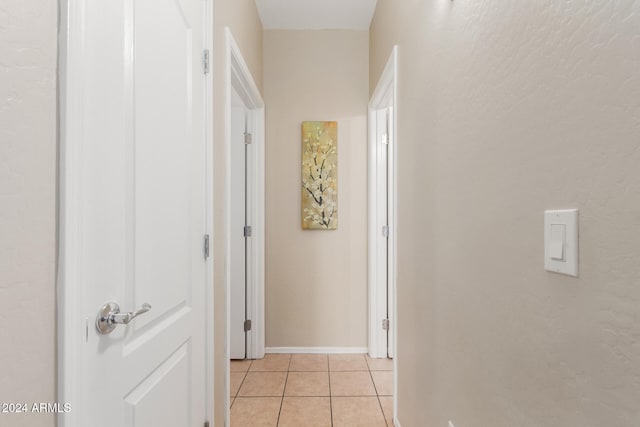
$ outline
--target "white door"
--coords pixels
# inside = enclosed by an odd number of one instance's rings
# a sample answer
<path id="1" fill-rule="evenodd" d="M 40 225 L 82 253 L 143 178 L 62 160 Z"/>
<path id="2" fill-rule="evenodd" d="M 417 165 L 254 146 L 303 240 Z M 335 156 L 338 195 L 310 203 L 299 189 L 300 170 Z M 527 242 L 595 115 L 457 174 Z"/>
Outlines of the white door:
<path id="1" fill-rule="evenodd" d="M 381 318 L 378 324 L 382 327 L 383 341 L 386 348 L 383 355 L 388 357 L 389 349 L 389 290 L 389 243 L 388 239 L 389 235 L 389 180 L 388 178 L 389 166 L 388 160 L 389 156 L 389 137 L 390 139 L 388 109 L 382 109 L 377 111 L 377 118 L 376 122 L 378 137 L 378 156 L 377 160 L 378 164 L 377 191 L 379 200 L 377 217 L 378 221 L 378 228 L 380 235 L 380 243 L 377 247 L 378 249 L 377 260 L 377 277 L 380 283 L 382 305 L 380 313 Z"/>
<path id="2" fill-rule="evenodd" d="M 394 301 L 395 291 L 393 242 L 395 238 L 394 231 L 394 226 L 395 222 L 393 206 L 393 185 L 394 177 L 393 158 L 394 152 L 393 148 L 395 144 L 394 137 L 393 122 L 393 108 L 390 107 L 385 110 L 386 114 L 386 141 L 387 139 L 385 160 L 386 164 L 385 185 L 387 235 L 386 244 L 386 267 L 387 311 L 387 357 L 394 358 L 395 348 L 394 329 L 390 323 L 395 317 L 393 310 L 395 306 Z"/>
<path id="3" fill-rule="evenodd" d="M 64 308 L 77 311 L 82 324 L 77 326 L 77 352 L 71 354 L 78 374 L 65 373 L 65 379 L 77 376 L 76 390 L 71 412 L 62 417 L 62 425 L 82 427 L 201 427 L 205 420 L 206 369 L 205 362 L 206 266 L 203 243 L 206 226 L 205 163 L 205 76 L 202 65 L 204 41 L 205 3 L 201 0 L 112 0 L 69 3 L 70 21 L 83 23 L 70 33 L 68 61 L 66 80 L 79 105 L 66 106 L 71 130 L 68 138 L 80 146 L 65 161 L 67 167 L 75 168 L 77 180 L 64 186 L 66 192 L 77 190 L 75 206 L 66 205 L 80 221 L 65 228 L 64 235 L 79 236 L 77 247 L 64 254 L 77 260 L 77 270 L 67 276 L 81 278 L 76 283 L 66 282 L 64 286 L 77 289 L 80 306 Z M 109 334 L 100 334 L 96 326 L 98 310 L 107 302 L 118 303 L 122 312 L 134 311 L 149 303 L 151 309 L 126 324 L 117 324 Z M 103 326 L 115 318 L 104 315 Z"/>
<path id="4" fill-rule="evenodd" d="M 395 317 L 393 312 L 395 291 L 394 268 L 394 213 L 393 204 L 394 177 L 393 158 L 394 152 L 393 111 L 392 107 L 384 107 L 371 110 L 370 115 L 372 137 L 370 151 L 370 232 L 369 249 L 370 271 L 370 354 L 374 357 L 394 357 L 394 339 L 392 322 Z"/>
<path id="5" fill-rule="evenodd" d="M 247 282 L 248 276 L 247 265 L 247 236 L 245 236 L 245 225 L 247 225 L 247 168 L 246 147 L 244 136 L 247 130 L 247 111 L 237 93 L 232 88 L 231 95 L 231 105 L 230 148 L 231 166 L 230 170 L 231 188 L 230 200 L 231 204 L 230 228 L 230 263 L 231 267 L 230 276 L 231 285 L 230 296 L 230 359 L 245 359 L 247 354 L 247 335 L 245 329 L 245 322 L 247 318 Z"/>

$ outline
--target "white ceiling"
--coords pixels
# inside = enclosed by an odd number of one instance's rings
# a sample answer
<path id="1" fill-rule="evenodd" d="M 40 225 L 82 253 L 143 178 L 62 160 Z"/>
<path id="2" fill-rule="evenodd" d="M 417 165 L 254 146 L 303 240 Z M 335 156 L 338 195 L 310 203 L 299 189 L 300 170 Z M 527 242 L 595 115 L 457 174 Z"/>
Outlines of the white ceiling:
<path id="1" fill-rule="evenodd" d="M 307 30 L 338 29 L 367 30 L 371 23 L 377 0 L 255 0 L 263 25 L 264 29 L 284 29 Z"/>

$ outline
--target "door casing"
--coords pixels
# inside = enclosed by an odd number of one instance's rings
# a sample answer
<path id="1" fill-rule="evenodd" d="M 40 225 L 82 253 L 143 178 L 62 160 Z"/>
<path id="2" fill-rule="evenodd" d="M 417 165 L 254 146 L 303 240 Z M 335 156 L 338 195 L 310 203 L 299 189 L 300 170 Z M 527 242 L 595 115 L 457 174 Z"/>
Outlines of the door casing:
<path id="1" fill-rule="evenodd" d="M 398 56 L 398 47 L 394 46 L 369 103 L 368 110 L 369 133 L 368 178 L 368 221 L 369 225 L 368 236 L 368 285 L 369 307 L 369 356 L 374 357 L 387 357 L 387 351 L 393 357 L 394 371 L 393 387 L 394 405 L 394 422 L 397 411 L 397 367 L 398 363 L 397 340 L 396 268 L 398 227 L 397 218 L 397 154 L 398 150 L 397 127 L 398 108 L 397 101 L 398 84 L 397 80 Z M 391 110 L 391 119 L 388 125 L 389 137 L 387 190 L 389 195 L 383 199 L 379 193 L 378 179 L 384 167 L 379 160 L 381 129 L 378 122 L 381 112 Z M 389 228 L 388 239 L 382 235 L 379 218 L 382 206 L 388 202 L 387 221 Z M 387 293 L 387 280 L 383 280 L 377 267 L 380 263 L 387 263 L 388 288 Z M 382 320 L 387 314 L 387 307 L 390 325 L 388 333 L 389 341 L 387 348 L 387 333 L 382 330 Z M 381 259 L 379 248 L 383 245 L 388 245 L 388 259 Z"/>
<path id="2" fill-rule="evenodd" d="M 60 15 L 58 45 L 58 111 L 59 139 L 57 214 L 58 253 L 56 278 L 57 338 L 57 393 L 59 402 L 78 402 L 84 393 L 80 381 L 81 374 L 77 369 L 81 347 L 84 343 L 83 335 L 85 321 L 75 308 L 80 300 L 81 285 L 78 279 L 79 261 L 75 255 L 81 251 L 81 234 L 77 225 L 81 217 L 79 210 L 81 202 L 80 182 L 83 165 L 81 161 L 82 139 L 82 122 L 78 118 L 82 117 L 82 84 L 84 24 L 83 3 L 70 0 L 59 0 Z M 204 96 L 205 102 L 205 177 L 206 233 L 213 239 L 213 163 L 212 76 L 210 72 L 205 77 L 204 89 L 209 96 Z M 206 360 L 213 360 L 214 352 L 213 328 L 214 304 L 213 262 L 208 262 L 206 266 L 206 322 L 201 326 L 206 338 L 205 346 Z M 206 395 L 206 419 L 214 420 L 214 370 L 212 364 L 207 364 L 205 373 Z M 212 41 L 213 10 L 211 0 L 204 0 L 204 17 L 205 49 L 211 51 Z M 76 427 L 66 418 L 64 413 L 58 413 L 57 418 L 57 427 Z"/>
<path id="3" fill-rule="evenodd" d="M 255 359 L 264 357 L 265 351 L 265 320 L 264 304 L 265 298 L 264 287 L 265 267 L 264 263 L 265 255 L 265 191 L 264 187 L 265 177 L 265 106 L 256 84 L 237 44 L 228 26 L 225 30 L 226 43 L 225 102 L 225 149 L 226 155 L 225 194 L 225 221 L 226 247 L 225 252 L 226 272 L 230 271 L 230 242 L 231 188 L 230 171 L 232 166 L 230 153 L 231 141 L 230 129 L 231 117 L 231 88 L 235 90 L 249 111 L 248 126 L 252 134 L 252 154 L 247 165 L 247 184 L 251 189 L 251 199 L 246 201 L 251 207 L 248 222 L 252 226 L 251 251 L 247 256 L 248 263 L 247 268 L 247 316 L 252 322 L 252 329 L 247 334 L 247 358 Z M 230 302 L 231 282 L 229 274 L 226 274 L 226 310 L 225 387 L 225 399 L 229 399 L 230 371 L 229 351 L 230 347 Z M 230 413 L 228 401 L 226 407 L 225 427 L 230 425 Z"/>

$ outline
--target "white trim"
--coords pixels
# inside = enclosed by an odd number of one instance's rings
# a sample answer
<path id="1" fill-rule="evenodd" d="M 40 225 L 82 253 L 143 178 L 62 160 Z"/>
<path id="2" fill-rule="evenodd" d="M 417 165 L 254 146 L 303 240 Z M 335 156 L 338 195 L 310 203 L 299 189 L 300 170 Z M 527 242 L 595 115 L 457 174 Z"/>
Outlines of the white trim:
<path id="1" fill-rule="evenodd" d="M 57 348 L 58 352 L 57 375 L 57 394 L 60 402 L 81 402 L 82 391 L 80 387 L 84 372 L 80 359 L 80 341 L 82 320 L 78 310 L 71 309 L 80 306 L 82 287 L 78 284 L 82 283 L 81 270 L 77 259 L 68 255 L 82 253 L 82 237 L 80 225 L 80 206 L 82 205 L 79 176 L 81 151 L 81 126 L 76 117 L 81 117 L 82 109 L 82 71 L 83 67 L 82 54 L 84 50 L 83 2 L 68 1 L 60 1 L 60 15 L 58 92 L 59 124 L 58 207 L 58 264 L 57 287 Z M 80 407 L 69 414 L 57 414 L 57 426 L 62 427 L 78 426 L 84 410 Z"/>
<path id="2" fill-rule="evenodd" d="M 205 404 L 206 418 L 211 424 L 215 423 L 215 407 L 214 403 L 215 391 L 215 367 L 213 362 L 215 357 L 214 297 L 215 281 L 213 254 L 215 208 L 214 203 L 214 176 L 213 113 L 213 79 L 211 70 L 213 59 L 211 52 L 213 48 L 213 1 L 205 0 L 204 26 L 205 34 L 204 48 L 209 50 L 209 72 L 205 76 L 205 92 L 210 95 L 205 96 L 205 122 L 206 128 L 205 132 L 206 146 L 205 154 L 206 170 L 206 232 L 209 236 L 210 246 L 210 256 L 207 261 L 206 270 L 206 328 L 205 352 L 206 356 L 206 400 Z"/>
<path id="3" fill-rule="evenodd" d="M 369 356 L 376 358 L 388 357 L 387 333 L 382 326 L 382 322 L 387 316 L 387 281 L 388 273 L 387 256 L 389 240 L 382 235 L 382 227 L 386 220 L 390 224 L 388 215 L 387 196 L 389 189 L 385 189 L 388 183 L 387 166 L 389 159 L 387 148 L 381 141 L 386 132 L 388 112 L 388 108 L 369 108 L 369 150 L 368 185 L 369 189 L 368 248 L 369 326 Z"/>
<path id="4" fill-rule="evenodd" d="M 268 347 L 265 349 L 267 354 L 362 354 L 367 353 L 367 347 Z"/>
<path id="5" fill-rule="evenodd" d="M 369 157 L 368 196 L 369 203 L 368 212 L 369 216 L 368 223 L 368 274 L 369 318 L 369 353 L 371 357 L 387 357 L 386 333 L 381 329 L 381 321 L 386 315 L 386 308 L 388 303 L 390 308 L 391 337 L 392 341 L 390 348 L 393 356 L 395 349 L 395 329 L 396 325 L 395 316 L 395 276 L 397 245 L 397 196 L 397 133 L 396 129 L 397 113 L 397 46 L 394 47 L 369 103 Z M 387 266 L 387 273 L 391 292 L 387 303 L 386 281 L 380 280 L 377 266 L 382 262 L 378 259 L 379 246 L 387 243 L 381 233 L 379 226 L 378 213 L 382 202 L 378 196 L 377 182 L 381 167 L 378 163 L 379 154 L 378 125 L 378 111 L 390 108 L 392 121 L 389 125 L 391 149 L 388 154 L 390 176 L 387 180 L 390 184 L 388 189 L 390 201 L 390 207 L 387 220 L 390 227 L 388 240 L 389 250 L 389 262 Z"/>
<path id="6" fill-rule="evenodd" d="M 250 270 L 252 275 L 247 292 L 248 307 L 252 322 L 252 330 L 247 333 L 247 357 L 252 359 L 264 357 L 265 335 L 264 293 L 265 223 L 264 201 L 265 163 L 265 118 L 264 103 L 256 84 L 237 44 L 229 28 L 225 27 L 225 68 L 225 85 L 224 89 L 225 103 L 224 111 L 225 121 L 225 133 L 224 138 L 226 158 L 225 185 L 225 224 L 224 229 L 226 243 L 225 252 L 226 323 L 225 328 L 225 403 L 226 407 L 225 426 L 229 426 L 230 421 L 229 398 L 230 370 L 229 352 L 230 348 L 230 295 L 231 285 L 229 273 L 231 268 L 230 253 L 231 182 L 230 178 L 231 158 L 230 150 L 231 144 L 230 126 L 231 118 L 231 88 L 233 87 L 251 113 L 250 117 L 253 136 L 252 143 L 254 150 L 250 167 L 252 171 L 251 176 L 254 200 L 249 202 L 251 206 L 252 244 L 249 258 L 252 263 Z"/>
<path id="7" fill-rule="evenodd" d="M 397 417 L 397 416 L 394 415 L 392 420 L 394 427 L 401 427 L 401 425 Z"/>
<path id="8" fill-rule="evenodd" d="M 377 114 L 380 109 L 390 108 L 392 113 L 392 120 L 389 127 L 391 148 L 388 153 L 388 158 L 390 173 L 388 223 L 390 227 L 388 243 L 389 247 L 389 261 L 387 265 L 390 291 L 388 298 L 391 343 L 390 348 L 393 358 L 393 413 L 397 414 L 398 385 L 397 378 L 399 353 L 397 349 L 397 288 L 396 284 L 398 221 L 397 178 L 398 138 L 397 126 L 398 108 L 398 47 L 394 46 L 369 103 L 369 175 L 368 179 L 369 211 L 368 276 L 369 302 L 369 354 L 373 357 L 386 357 L 385 346 L 382 336 L 379 332 L 379 321 L 382 317 L 380 311 L 385 308 L 379 303 L 382 299 L 376 266 L 378 262 L 377 255 L 378 249 L 381 239 L 377 224 L 378 201 L 377 197 L 376 180 L 378 175 L 377 148 L 377 129 L 376 122 Z M 394 423 L 399 426 L 398 419 L 394 417 Z"/>

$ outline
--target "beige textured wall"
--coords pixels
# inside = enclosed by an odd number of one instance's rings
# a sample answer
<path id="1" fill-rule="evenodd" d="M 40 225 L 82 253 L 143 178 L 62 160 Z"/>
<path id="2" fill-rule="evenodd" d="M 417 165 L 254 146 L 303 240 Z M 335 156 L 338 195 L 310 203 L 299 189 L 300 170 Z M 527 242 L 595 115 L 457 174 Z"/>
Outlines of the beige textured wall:
<path id="1" fill-rule="evenodd" d="M 56 2 L 41 0 L 25 2 L 21 0 L 2 0 L 0 8 L 0 121 L 0 402 L 55 402 L 55 270 L 56 102 L 57 8 Z M 16 427 L 25 426 L 52 426 L 54 422 L 53 414 L 0 414 L 0 425 Z"/>
<path id="2" fill-rule="evenodd" d="M 214 426 L 219 427 L 224 426 L 224 416 L 226 412 L 224 394 L 225 361 L 224 352 L 226 344 L 225 267 L 226 262 L 225 253 L 226 242 L 224 238 L 225 210 L 225 195 L 226 153 L 224 149 L 225 121 L 224 115 L 226 62 L 225 57 L 225 27 L 229 27 L 245 59 L 259 90 L 262 90 L 262 70 L 263 28 L 255 4 L 253 0 L 214 0 L 214 46 L 213 50 L 214 106 L 214 189 L 215 219 L 213 240 L 215 317 L 214 321 L 215 345 L 214 367 L 215 383 L 215 415 Z"/>
<path id="3" fill-rule="evenodd" d="M 366 282 L 367 196 L 367 129 L 366 120 L 368 96 L 368 31 L 296 31 L 270 30 L 264 33 L 264 95 L 266 109 L 266 347 L 367 346 L 367 286 Z M 334 231 L 301 230 L 301 122 L 312 120 L 338 120 L 338 229 Z"/>
<path id="4" fill-rule="evenodd" d="M 545 2 L 500 0 L 491 2 L 379 0 L 371 31 L 371 89 L 375 84 L 394 43 L 399 44 L 399 197 L 398 300 L 399 419 L 403 427 L 444 427 L 450 419 L 458 427 L 473 426 L 516 427 L 627 427 L 640 425 L 640 140 L 640 1 Z M 580 277 L 576 279 L 543 271 L 543 209 L 580 208 Z"/>

